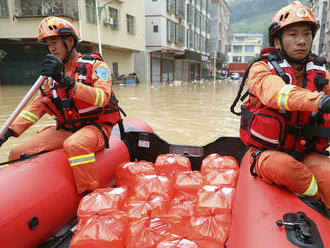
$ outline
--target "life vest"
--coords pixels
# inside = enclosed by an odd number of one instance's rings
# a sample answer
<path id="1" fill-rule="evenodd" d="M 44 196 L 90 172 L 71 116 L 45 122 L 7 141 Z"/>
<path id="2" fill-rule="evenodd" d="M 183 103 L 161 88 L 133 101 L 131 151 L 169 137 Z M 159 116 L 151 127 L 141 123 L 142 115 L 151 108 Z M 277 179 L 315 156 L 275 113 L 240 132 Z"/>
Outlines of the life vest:
<path id="1" fill-rule="evenodd" d="M 324 152 L 327 147 L 330 129 L 324 129 L 330 127 L 330 114 L 313 113 L 306 111 L 286 111 L 269 108 L 265 106 L 256 106 L 252 103 L 250 97 L 254 97 L 251 93 L 249 99 L 242 105 L 240 133 L 241 140 L 248 146 L 252 146 L 264 149 L 272 149 L 284 151 L 298 158 L 304 154 L 313 151 Z M 319 57 L 311 53 L 306 62 L 306 76 L 302 87 L 312 91 L 322 92 L 323 88 L 329 82 L 326 79 L 325 59 Z M 294 75 L 294 70 L 285 59 L 281 58 L 277 50 L 273 49 L 268 49 L 262 51 L 258 60 L 262 60 L 267 63 L 272 73 L 280 76 L 288 84 L 297 85 L 297 80 Z"/>
<path id="2" fill-rule="evenodd" d="M 47 113 L 55 118 L 57 122 L 57 128 L 60 128 L 74 132 L 86 125 L 92 124 L 100 128 L 98 123 L 105 123 L 114 126 L 121 118 L 119 111 L 118 101 L 117 101 L 113 91 L 111 89 L 111 95 L 108 103 L 104 107 L 95 106 L 80 100 L 73 98 L 73 90 L 68 90 L 50 77 L 48 81 L 50 91 L 50 95 L 45 93 L 40 89 L 43 96 L 42 102 L 43 102 Z M 75 78 L 75 73 L 78 73 L 78 81 L 86 85 L 93 87 L 92 79 L 93 67 L 94 63 L 98 60 L 103 60 L 99 54 L 95 53 L 86 54 L 79 58 L 76 64 L 74 72 L 70 77 Z"/>

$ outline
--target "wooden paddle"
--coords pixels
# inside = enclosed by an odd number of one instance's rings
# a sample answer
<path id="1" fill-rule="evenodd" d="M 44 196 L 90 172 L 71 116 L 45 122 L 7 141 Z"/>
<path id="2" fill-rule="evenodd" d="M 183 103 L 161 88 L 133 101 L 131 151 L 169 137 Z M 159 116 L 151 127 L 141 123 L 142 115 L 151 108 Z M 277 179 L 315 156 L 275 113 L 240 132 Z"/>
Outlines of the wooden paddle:
<path id="1" fill-rule="evenodd" d="M 8 129 L 11 124 L 16 118 L 29 101 L 33 96 L 38 89 L 43 83 L 47 78 L 47 76 L 39 76 L 39 77 L 37 80 L 28 92 L 24 97 L 11 115 L 8 119 L 3 126 L 0 131 L 0 137 L 2 137 Z"/>

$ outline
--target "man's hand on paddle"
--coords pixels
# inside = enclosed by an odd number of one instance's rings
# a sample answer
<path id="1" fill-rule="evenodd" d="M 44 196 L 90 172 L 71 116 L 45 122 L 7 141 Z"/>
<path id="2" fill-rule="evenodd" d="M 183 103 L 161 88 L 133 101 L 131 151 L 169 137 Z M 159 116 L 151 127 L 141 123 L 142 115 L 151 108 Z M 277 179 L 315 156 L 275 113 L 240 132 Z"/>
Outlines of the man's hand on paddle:
<path id="1" fill-rule="evenodd" d="M 10 129 L 8 129 L 5 133 L 0 139 L 0 148 L 4 142 L 5 143 L 8 139 L 10 137 L 14 135 L 14 132 Z"/>
<path id="2" fill-rule="evenodd" d="M 48 54 L 45 59 L 42 65 L 41 75 L 47 76 L 52 78 L 59 83 L 64 87 L 69 90 L 73 88 L 75 85 L 75 80 L 65 75 L 64 70 L 64 66 L 62 62 L 59 58 L 54 55 L 50 54 Z"/>

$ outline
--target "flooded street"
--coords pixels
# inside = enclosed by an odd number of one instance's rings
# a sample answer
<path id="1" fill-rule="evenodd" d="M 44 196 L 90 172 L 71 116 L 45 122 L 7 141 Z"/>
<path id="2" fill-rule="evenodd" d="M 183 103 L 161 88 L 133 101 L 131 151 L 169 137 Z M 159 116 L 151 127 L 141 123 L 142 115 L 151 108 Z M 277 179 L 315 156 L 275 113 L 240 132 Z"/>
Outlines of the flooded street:
<path id="1" fill-rule="evenodd" d="M 213 81 L 194 84 L 190 83 L 179 85 L 163 85 L 159 84 L 151 85 L 144 84 L 132 85 L 114 85 L 113 87 L 116 95 L 122 108 L 126 113 L 128 118 L 136 118 L 141 119 L 148 123 L 160 137 L 170 143 L 176 144 L 197 145 L 204 145 L 209 143 L 221 136 L 238 136 L 239 132 L 239 118 L 230 112 L 230 107 L 237 93 L 239 85 L 237 81 L 224 81 Z M 2 127 L 5 122 L 13 112 L 31 86 L 6 86 L 0 86 L 0 126 Z M 19 138 L 10 138 L 0 149 L 0 162 L 6 161 L 11 148 L 29 139 L 30 135 L 35 135 L 37 131 L 48 125 L 53 125 L 56 123 L 47 115 L 46 115 L 29 129 Z"/>

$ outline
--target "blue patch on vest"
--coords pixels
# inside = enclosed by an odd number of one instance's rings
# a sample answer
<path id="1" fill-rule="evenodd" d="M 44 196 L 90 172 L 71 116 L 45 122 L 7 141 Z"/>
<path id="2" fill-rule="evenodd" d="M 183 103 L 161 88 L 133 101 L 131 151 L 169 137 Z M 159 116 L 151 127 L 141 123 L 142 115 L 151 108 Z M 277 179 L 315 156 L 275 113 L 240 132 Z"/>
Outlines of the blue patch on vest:
<path id="1" fill-rule="evenodd" d="M 96 69 L 96 71 L 98 78 L 104 81 L 110 80 L 110 74 L 108 69 L 103 67 L 100 67 Z"/>

